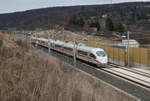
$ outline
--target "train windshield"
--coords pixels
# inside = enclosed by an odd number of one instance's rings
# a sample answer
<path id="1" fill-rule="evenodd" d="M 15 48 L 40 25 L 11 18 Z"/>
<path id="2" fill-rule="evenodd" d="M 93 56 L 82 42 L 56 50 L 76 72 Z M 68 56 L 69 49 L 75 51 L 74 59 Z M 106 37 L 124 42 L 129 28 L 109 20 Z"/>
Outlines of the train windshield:
<path id="1" fill-rule="evenodd" d="M 97 56 L 104 57 L 106 56 L 106 53 L 103 51 L 98 51 L 96 52 Z"/>

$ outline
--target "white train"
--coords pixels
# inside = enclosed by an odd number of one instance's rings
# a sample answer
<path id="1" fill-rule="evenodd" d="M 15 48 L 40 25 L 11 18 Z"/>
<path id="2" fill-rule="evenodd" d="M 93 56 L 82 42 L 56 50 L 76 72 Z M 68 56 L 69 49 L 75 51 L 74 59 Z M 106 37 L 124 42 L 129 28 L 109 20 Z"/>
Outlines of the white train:
<path id="1" fill-rule="evenodd" d="M 49 45 L 51 50 L 52 49 L 72 56 L 74 55 L 74 51 L 76 56 L 76 57 L 85 61 L 96 64 L 96 65 L 100 66 L 108 63 L 108 58 L 106 53 L 103 49 L 99 48 L 97 48 L 86 46 L 83 44 L 82 43 L 78 44 L 78 45 L 71 42 L 67 42 L 67 43 L 62 41 L 56 40 L 54 40 L 50 39 L 50 40 L 43 38 L 39 38 L 33 37 L 31 38 L 32 42 L 32 43 L 36 43 L 43 46 L 48 48 Z"/>

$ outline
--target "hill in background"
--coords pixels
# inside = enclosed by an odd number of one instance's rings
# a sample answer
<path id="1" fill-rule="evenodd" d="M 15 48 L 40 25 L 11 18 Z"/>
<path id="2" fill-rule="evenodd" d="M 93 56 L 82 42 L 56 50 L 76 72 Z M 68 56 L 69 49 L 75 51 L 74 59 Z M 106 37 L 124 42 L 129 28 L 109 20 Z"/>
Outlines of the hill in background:
<path id="1" fill-rule="evenodd" d="M 54 7 L 39 9 L 32 10 L 21 12 L 12 13 L 6 14 L 0 14 L 0 29 L 5 29 L 14 27 L 21 30 L 21 29 L 32 30 L 37 29 L 35 28 L 48 29 L 53 27 L 56 25 L 62 25 L 66 26 L 70 28 L 76 29 L 77 28 L 84 29 L 85 25 L 90 21 L 91 22 L 96 20 L 91 20 L 94 19 L 99 20 L 104 15 L 108 15 L 111 20 L 116 23 L 117 21 L 117 24 L 125 24 L 131 28 L 129 29 L 136 30 L 149 30 L 150 28 L 150 2 L 134 2 L 132 3 L 124 3 L 108 5 L 98 5 L 80 6 L 60 7 Z M 91 25 L 88 26 L 93 26 L 90 22 Z"/>

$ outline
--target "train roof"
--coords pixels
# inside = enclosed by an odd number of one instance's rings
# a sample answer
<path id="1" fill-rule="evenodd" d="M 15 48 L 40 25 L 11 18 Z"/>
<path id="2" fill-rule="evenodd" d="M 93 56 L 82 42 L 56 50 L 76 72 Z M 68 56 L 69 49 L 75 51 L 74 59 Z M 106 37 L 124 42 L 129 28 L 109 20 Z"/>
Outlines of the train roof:
<path id="1" fill-rule="evenodd" d="M 78 46 L 78 48 L 76 49 L 88 52 L 92 52 L 101 51 L 105 51 L 103 49 L 99 48 L 92 47 L 86 46 Z"/>
<path id="2" fill-rule="evenodd" d="M 92 47 L 84 45 L 85 44 L 77 45 L 75 43 L 75 46 L 77 49 L 78 50 L 89 52 L 103 51 L 105 51 L 103 49 L 99 48 Z M 56 40 L 54 40 L 50 39 L 51 42 L 55 44 L 63 46 L 63 47 L 74 48 L 74 43 L 72 42 L 67 42 L 67 43 L 62 41 Z M 48 42 L 49 40 L 44 38 L 40 38 L 32 37 L 32 39 L 39 39 L 37 40 Z"/>

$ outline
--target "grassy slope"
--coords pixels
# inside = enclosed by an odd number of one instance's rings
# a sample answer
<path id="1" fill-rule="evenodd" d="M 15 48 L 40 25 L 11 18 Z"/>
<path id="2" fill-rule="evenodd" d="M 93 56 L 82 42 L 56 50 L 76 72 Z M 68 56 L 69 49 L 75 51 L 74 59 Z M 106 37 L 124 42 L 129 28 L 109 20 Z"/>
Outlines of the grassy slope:
<path id="1" fill-rule="evenodd" d="M 28 46 L 20 41 L 16 41 L 7 35 L 3 35 L 3 33 L 0 33 L 0 88 L 0 101 L 135 101 L 135 100 L 122 93 L 121 93 L 105 84 L 95 79 L 82 73 L 77 70 L 73 69 L 70 65 L 66 64 L 51 56 L 41 51 Z"/>

